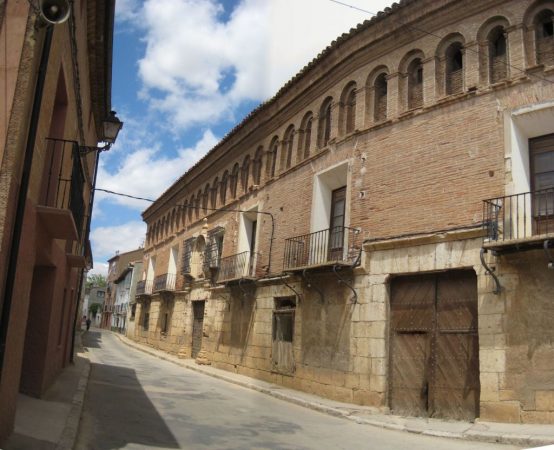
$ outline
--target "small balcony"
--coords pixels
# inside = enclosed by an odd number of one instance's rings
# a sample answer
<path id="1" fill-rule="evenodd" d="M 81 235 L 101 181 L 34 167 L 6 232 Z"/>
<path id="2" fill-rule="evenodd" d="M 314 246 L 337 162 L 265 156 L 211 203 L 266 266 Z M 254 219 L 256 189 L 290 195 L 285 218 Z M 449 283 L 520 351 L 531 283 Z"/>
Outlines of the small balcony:
<path id="1" fill-rule="evenodd" d="M 544 247 L 543 246 L 545 240 L 554 238 L 554 188 L 541 190 L 484 200 L 483 207 L 483 222 L 485 230 L 485 241 L 483 247 L 500 252 L 511 252 Z"/>
<path id="2" fill-rule="evenodd" d="M 353 265 L 359 255 L 360 245 L 359 238 L 361 230 L 353 228 L 340 226 L 286 239 L 285 244 L 284 262 L 283 271 L 296 271 L 319 267 L 332 266 L 349 266 Z"/>
<path id="3" fill-rule="evenodd" d="M 45 180 L 43 186 L 42 197 L 37 208 L 38 213 L 41 220 L 52 238 L 73 240 L 77 240 L 83 233 L 84 220 L 86 207 L 84 197 L 84 190 L 85 178 L 77 142 L 53 139 L 46 139 L 46 165 Z"/>
<path id="4" fill-rule="evenodd" d="M 256 267 L 259 254 L 254 252 L 247 251 L 220 259 L 219 266 L 219 270 L 217 274 L 216 281 L 218 283 L 227 283 L 238 280 L 246 279 L 250 279 L 252 280 L 256 278 Z"/>
<path id="5" fill-rule="evenodd" d="M 166 274 L 160 275 L 154 278 L 153 283 L 153 292 L 160 292 L 164 291 L 169 292 L 175 291 L 176 279 L 176 274 L 170 274 Z"/>
<path id="6" fill-rule="evenodd" d="M 136 296 L 150 295 L 152 293 L 153 281 L 154 280 L 142 280 L 137 282 L 136 292 Z"/>

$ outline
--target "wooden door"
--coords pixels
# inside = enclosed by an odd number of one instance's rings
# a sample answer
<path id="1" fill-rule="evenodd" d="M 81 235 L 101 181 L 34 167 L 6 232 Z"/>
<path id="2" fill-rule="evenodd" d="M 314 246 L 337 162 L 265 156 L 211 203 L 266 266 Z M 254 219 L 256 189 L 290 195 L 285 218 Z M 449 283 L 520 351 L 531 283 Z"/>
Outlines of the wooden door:
<path id="1" fill-rule="evenodd" d="M 477 286 L 475 273 L 471 271 L 451 271 L 443 273 L 401 277 L 394 279 L 391 285 L 390 403 L 392 411 L 396 414 L 429 417 L 438 417 L 462 420 L 472 420 L 478 415 L 479 395 L 480 391 L 477 322 Z"/>
<path id="2" fill-rule="evenodd" d="M 343 260 L 344 236 L 345 210 L 346 206 L 346 187 L 342 187 L 332 192 L 331 205 L 330 227 L 329 234 L 329 242 L 328 261 Z"/>
<path id="3" fill-rule="evenodd" d="M 276 310 L 273 313 L 272 353 L 272 360 L 273 370 L 282 373 L 290 374 L 294 372 L 295 366 L 293 348 L 294 324 L 294 320 L 295 312 L 293 307 L 288 309 Z"/>
<path id="4" fill-rule="evenodd" d="M 193 317 L 192 340 L 192 358 L 196 358 L 201 349 L 203 333 L 203 326 L 205 305 L 205 301 L 196 301 L 192 302 L 193 310 Z"/>

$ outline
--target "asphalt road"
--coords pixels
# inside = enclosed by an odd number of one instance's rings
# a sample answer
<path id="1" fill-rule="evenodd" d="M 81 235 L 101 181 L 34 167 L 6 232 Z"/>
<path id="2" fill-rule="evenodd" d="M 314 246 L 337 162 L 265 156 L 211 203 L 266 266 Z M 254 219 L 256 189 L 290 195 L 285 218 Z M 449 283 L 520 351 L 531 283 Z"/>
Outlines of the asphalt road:
<path id="1" fill-rule="evenodd" d="M 514 449 L 514 447 L 439 438 L 377 428 L 334 417 L 308 409 L 186 369 L 125 346 L 119 339 L 110 333 L 91 330 L 84 338 L 92 364 L 76 449 L 240 449 L 408 449 L 413 450 L 446 449 L 451 450 L 474 449 Z"/>

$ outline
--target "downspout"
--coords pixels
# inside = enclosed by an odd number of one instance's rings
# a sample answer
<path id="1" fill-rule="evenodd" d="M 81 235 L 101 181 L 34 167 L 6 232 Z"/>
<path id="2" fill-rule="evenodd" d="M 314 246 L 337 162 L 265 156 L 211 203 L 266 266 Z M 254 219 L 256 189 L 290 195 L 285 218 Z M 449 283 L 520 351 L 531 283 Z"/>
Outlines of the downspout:
<path id="1" fill-rule="evenodd" d="M 48 63 L 53 34 L 53 26 L 48 26 L 47 28 L 38 71 L 34 97 L 24 157 L 20 188 L 19 188 L 15 218 L 13 226 L 13 235 L 9 250 L 8 268 L 6 274 L 6 284 L 4 292 L 4 300 L 0 316 L 0 382 L 2 378 L 5 353 L 15 281 L 17 269 L 19 252 L 28 190 L 41 107 Z"/>

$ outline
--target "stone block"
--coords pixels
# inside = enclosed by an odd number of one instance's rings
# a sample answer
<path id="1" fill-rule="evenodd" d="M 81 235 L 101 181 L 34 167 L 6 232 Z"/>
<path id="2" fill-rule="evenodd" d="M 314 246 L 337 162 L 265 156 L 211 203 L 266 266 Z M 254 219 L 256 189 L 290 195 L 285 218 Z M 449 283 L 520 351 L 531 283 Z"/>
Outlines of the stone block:
<path id="1" fill-rule="evenodd" d="M 499 400 L 499 396 L 498 373 L 487 373 L 481 372 L 480 376 L 481 394 L 480 392 L 481 401 L 487 401 L 487 402 Z"/>
<path id="2" fill-rule="evenodd" d="M 371 363 L 371 374 L 374 375 L 378 375 L 385 376 L 387 373 L 387 362 L 386 358 L 372 358 Z"/>
<path id="3" fill-rule="evenodd" d="M 554 422 L 554 412 L 536 411 L 521 411 L 521 421 L 524 423 L 545 424 L 552 425 Z"/>
<path id="4" fill-rule="evenodd" d="M 535 404 L 538 411 L 554 411 L 554 391 L 535 391 Z"/>
<path id="5" fill-rule="evenodd" d="M 377 392 L 382 393 L 386 392 L 387 386 L 387 379 L 385 376 L 373 375 L 370 378 L 370 390 L 374 392 Z"/>
<path id="6" fill-rule="evenodd" d="M 353 403 L 360 405 L 367 406 L 380 407 L 384 406 L 384 398 L 385 398 L 383 393 L 374 392 L 363 390 L 353 391 Z"/>
<path id="7" fill-rule="evenodd" d="M 480 402 L 480 419 L 484 421 L 511 423 L 520 423 L 521 419 L 520 414 L 520 406 L 519 402 L 513 401 L 507 401 L 503 402 Z"/>
<path id="8" fill-rule="evenodd" d="M 385 339 L 372 339 L 374 338 L 370 339 L 370 356 L 373 358 L 381 358 L 386 356 L 386 343 Z"/>
<path id="9" fill-rule="evenodd" d="M 384 321 L 374 321 L 370 323 L 369 328 L 369 336 L 373 338 L 385 339 L 386 335 L 386 322 Z"/>
<path id="10" fill-rule="evenodd" d="M 499 349 L 482 349 L 479 354 L 480 364 L 480 369 L 481 373 L 488 372 L 504 372 L 506 365 L 506 355 L 505 350 Z"/>
<path id="11" fill-rule="evenodd" d="M 370 373 L 371 363 L 371 359 L 369 358 L 358 356 L 354 358 L 354 373 L 363 374 L 368 374 Z"/>
<path id="12" fill-rule="evenodd" d="M 352 389 L 353 388 L 358 389 L 360 386 L 360 375 L 358 374 L 349 373 L 345 375 L 345 387 L 348 388 Z"/>

